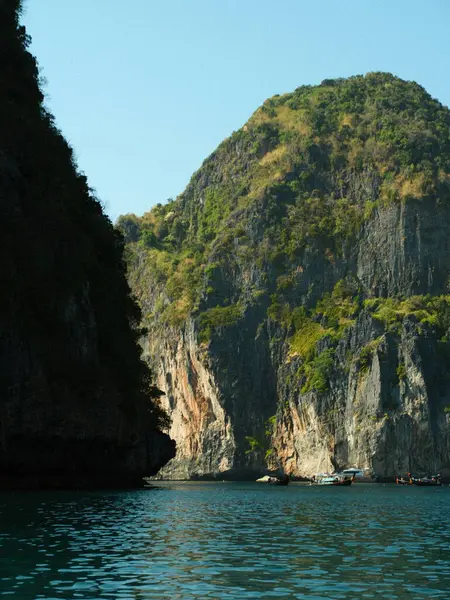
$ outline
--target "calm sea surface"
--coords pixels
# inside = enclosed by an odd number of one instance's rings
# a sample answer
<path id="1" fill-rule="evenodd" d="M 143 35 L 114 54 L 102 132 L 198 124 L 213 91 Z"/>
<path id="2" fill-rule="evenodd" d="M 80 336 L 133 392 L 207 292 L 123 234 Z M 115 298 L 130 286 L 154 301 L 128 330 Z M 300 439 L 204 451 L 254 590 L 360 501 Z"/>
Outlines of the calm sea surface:
<path id="1" fill-rule="evenodd" d="M 155 489 L 126 492 L 100 492 L 0 493 L 0 598 L 23 599 L 117 599 L 121 600 L 213 598 L 217 599 L 278 598 L 343 599 L 382 598 L 450 599 L 450 487 L 424 488 L 356 484 L 348 488 L 323 488 L 294 484 L 284 488 L 242 483 L 166 483 Z"/>

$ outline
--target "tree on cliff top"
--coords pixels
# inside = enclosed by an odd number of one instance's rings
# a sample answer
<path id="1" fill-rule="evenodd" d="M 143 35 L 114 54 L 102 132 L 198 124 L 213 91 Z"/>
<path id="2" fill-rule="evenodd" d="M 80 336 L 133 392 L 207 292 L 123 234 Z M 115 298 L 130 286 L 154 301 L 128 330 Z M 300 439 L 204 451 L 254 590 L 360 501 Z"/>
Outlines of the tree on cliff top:
<path id="1" fill-rule="evenodd" d="M 119 218 L 118 226 L 127 236 L 131 250 L 140 252 L 140 261 L 130 261 L 130 281 L 139 270 L 139 290 L 142 286 L 142 262 L 147 263 L 144 272 L 150 291 L 158 284 L 164 285 L 164 297 L 150 314 L 173 324 L 179 324 L 198 310 L 238 304 L 242 300 L 239 289 L 233 294 L 223 282 L 233 260 L 241 270 L 270 267 L 278 282 L 256 292 L 260 298 L 273 293 L 288 295 L 298 278 L 295 272 L 306 249 L 317 246 L 330 264 L 345 256 L 363 226 L 381 206 L 439 197 L 441 202 L 450 202 L 450 112 L 416 83 L 405 81 L 388 73 L 369 73 L 344 79 L 325 80 L 319 86 L 301 86 L 293 92 L 267 99 L 243 127 L 224 140 L 192 177 L 186 189 L 177 200 L 153 208 L 139 219 L 130 215 Z"/>

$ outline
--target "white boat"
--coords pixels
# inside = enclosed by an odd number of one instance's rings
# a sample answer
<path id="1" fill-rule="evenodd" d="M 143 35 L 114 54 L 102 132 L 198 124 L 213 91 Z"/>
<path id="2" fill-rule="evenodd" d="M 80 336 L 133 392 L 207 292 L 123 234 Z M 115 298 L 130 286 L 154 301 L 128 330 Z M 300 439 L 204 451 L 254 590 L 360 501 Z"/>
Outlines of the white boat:
<path id="1" fill-rule="evenodd" d="M 272 476 L 266 475 L 256 480 L 256 482 L 261 483 L 265 483 L 270 485 L 274 485 L 285 486 L 289 484 L 289 478 L 287 475 L 279 476 Z"/>
<path id="2" fill-rule="evenodd" d="M 340 472 L 345 475 L 351 475 L 349 476 L 355 475 L 355 479 L 357 477 L 365 476 L 363 475 L 365 474 L 363 469 L 353 468 L 344 469 L 344 470 Z"/>
<path id="3" fill-rule="evenodd" d="M 355 467 L 351 468 L 346 468 L 339 473 L 347 477 L 354 477 L 354 482 L 372 482 L 376 480 L 376 476 L 372 472 L 370 469 L 363 469 Z"/>

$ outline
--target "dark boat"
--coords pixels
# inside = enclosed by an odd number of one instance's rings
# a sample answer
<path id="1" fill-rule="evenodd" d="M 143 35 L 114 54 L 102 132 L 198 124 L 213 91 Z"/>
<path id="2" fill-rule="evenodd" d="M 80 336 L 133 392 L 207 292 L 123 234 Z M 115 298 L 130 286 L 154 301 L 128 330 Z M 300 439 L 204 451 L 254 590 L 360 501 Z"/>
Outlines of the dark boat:
<path id="1" fill-rule="evenodd" d="M 438 486 L 442 486 L 442 483 L 440 474 L 433 476 L 429 477 L 417 478 L 413 477 L 409 472 L 406 477 L 396 477 L 396 484 L 401 485 L 412 485 L 433 487 Z"/>
<path id="2" fill-rule="evenodd" d="M 412 481 L 414 485 L 421 486 L 430 486 L 434 487 L 438 486 L 442 486 L 442 482 L 440 477 L 440 473 L 438 475 L 430 477 L 418 478 L 412 478 Z"/>
<path id="3" fill-rule="evenodd" d="M 348 486 L 352 484 L 354 480 L 354 477 L 350 478 L 347 478 L 341 479 L 337 481 L 333 484 L 331 485 L 344 486 Z"/>

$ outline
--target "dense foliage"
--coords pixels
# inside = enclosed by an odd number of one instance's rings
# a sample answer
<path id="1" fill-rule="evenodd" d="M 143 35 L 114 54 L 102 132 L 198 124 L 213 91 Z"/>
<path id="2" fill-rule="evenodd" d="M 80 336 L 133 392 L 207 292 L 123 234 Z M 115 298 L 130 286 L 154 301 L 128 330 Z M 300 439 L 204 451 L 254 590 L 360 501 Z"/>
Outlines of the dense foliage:
<path id="1" fill-rule="evenodd" d="M 297 275 L 292 268 L 296 258 L 310 242 L 320 240 L 325 247 L 330 262 L 340 255 L 350 239 L 379 204 L 426 197 L 438 192 L 442 198 L 449 198 L 450 124 L 449 111 L 432 98 L 417 84 L 403 81 L 389 74 L 374 73 L 341 80 L 326 80 L 319 87 L 304 86 L 291 93 L 269 99 L 255 113 L 244 127 L 222 143 L 193 177 L 185 193 L 178 199 L 156 207 L 141 218 L 126 214 L 117 223 L 129 241 L 138 245 L 158 279 L 167 285 L 169 302 L 164 309 L 169 319 L 184 318 L 197 306 L 201 292 L 215 295 L 205 267 L 212 271 L 211 257 L 221 265 L 230 253 L 236 253 L 238 261 L 259 260 L 260 264 L 278 262 L 282 276 L 278 286 L 288 288 Z M 253 219 L 256 208 L 265 233 L 256 240 Z"/>
<path id="2" fill-rule="evenodd" d="M 149 368 L 139 357 L 140 311 L 132 299 L 126 279 L 123 258 L 123 239 L 103 213 L 101 206 L 84 175 L 77 170 L 73 152 L 57 128 L 52 116 L 44 106 L 36 61 L 27 50 L 30 40 L 19 22 L 20 4 L 17 0 L 0 0 L 0 36 L 2 49 L 0 57 L 0 222 L 2 245 L 0 272 L 0 299 L 2 330 L 0 352 L 2 361 L 1 378 L 2 395 L 7 398 L 18 374 L 7 367 L 11 350 L 10 336 L 17 335 L 27 343 L 42 372 L 41 382 L 26 381 L 27 372 L 18 373 L 22 386 L 29 385 L 28 394 L 50 393 L 56 402 L 64 394 L 94 402 L 97 397 L 122 397 L 122 410 L 128 415 L 147 414 L 148 426 L 155 427 L 168 424 L 157 400 L 159 393 L 153 384 Z"/>
<path id="3" fill-rule="evenodd" d="M 424 202 L 437 196 L 440 202 L 450 201 L 450 112 L 418 85 L 384 73 L 370 73 L 365 76 L 323 81 L 319 86 L 303 86 L 291 93 L 269 99 L 256 111 L 245 126 L 225 140 L 204 163 L 180 198 L 157 206 L 141 218 L 124 214 L 117 223 L 128 241 L 130 281 L 143 306 L 147 324 L 181 325 L 190 315 L 196 319 L 202 343 L 227 327 L 237 326 L 250 307 L 261 306 L 269 320 L 283 328 L 292 354 L 303 359 L 299 375 L 303 391 L 324 391 L 337 344 L 361 312 L 367 310 L 389 330 L 401 323 L 403 314 L 412 314 L 426 327 L 441 327 L 440 319 L 446 319 L 445 298 L 371 298 L 372 290 L 364 289 L 353 274 L 317 284 L 310 280 L 305 291 L 303 258 L 314 256 L 319 270 L 345 261 L 366 222 L 381 208 L 414 200 Z M 360 360 L 363 367 L 373 346 Z"/>

